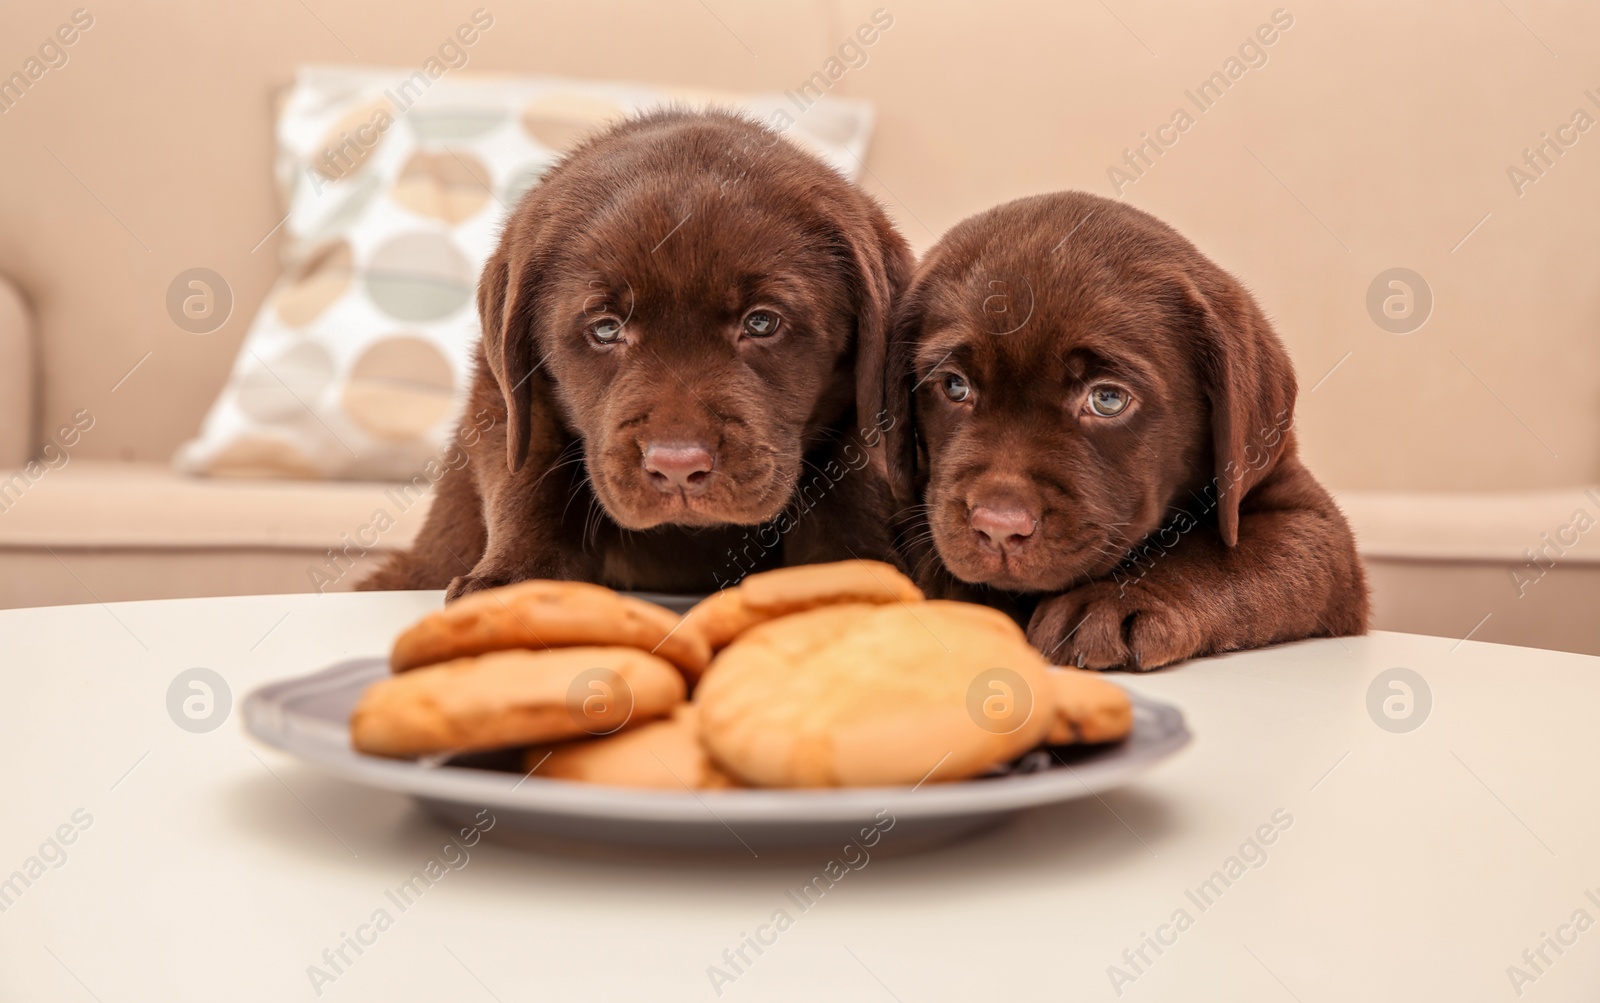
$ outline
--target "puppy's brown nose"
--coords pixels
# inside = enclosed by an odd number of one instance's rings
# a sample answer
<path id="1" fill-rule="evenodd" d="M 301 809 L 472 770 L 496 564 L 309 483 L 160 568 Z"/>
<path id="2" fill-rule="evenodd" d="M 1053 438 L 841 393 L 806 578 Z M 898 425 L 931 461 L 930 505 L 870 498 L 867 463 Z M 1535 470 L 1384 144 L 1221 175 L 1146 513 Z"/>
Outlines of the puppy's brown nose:
<path id="1" fill-rule="evenodd" d="M 980 506 L 970 510 L 969 523 L 977 536 L 981 546 L 997 553 L 1012 552 L 1021 546 L 1034 534 L 1038 518 L 1031 512 L 1021 508 L 998 508 Z"/>
<path id="2" fill-rule="evenodd" d="M 691 495 L 699 494 L 705 489 L 714 465 L 714 454 L 700 443 L 652 443 L 643 452 L 643 467 L 652 486 L 661 491 L 671 493 L 682 491 Z"/>

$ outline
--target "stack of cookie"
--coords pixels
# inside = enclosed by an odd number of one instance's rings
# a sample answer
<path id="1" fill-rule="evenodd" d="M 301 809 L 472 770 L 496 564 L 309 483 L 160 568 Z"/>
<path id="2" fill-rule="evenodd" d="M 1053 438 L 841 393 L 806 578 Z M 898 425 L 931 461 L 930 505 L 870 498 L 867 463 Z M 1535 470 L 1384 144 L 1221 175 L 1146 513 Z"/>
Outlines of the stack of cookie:
<path id="1" fill-rule="evenodd" d="M 1131 706 L 1123 690 L 1091 673 L 1050 668 L 1006 615 L 982 606 L 926 600 L 911 582 L 886 563 L 855 561 L 778 570 L 754 576 L 701 602 L 680 618 L 661 608 L 591 584 L 533 581 L 475 594 L 430 615 L 401 635 L 390 658 L 395 675 L 370 687 L 350 720 L 353 743 L 359 751 L 399 758 L 529 745 L 525 768 L 539 776 L 624 786 L 675 789 L 900 785 L 973 777 L 1041 745 L 1115 741 L 1131 730 Z"/>
<path id="2" fill-rule="evenodd" d="M 681 630 L 680 618 L 664 608 L 592 584 L 552 581 L 530 581 L 471 595 L 428 615 L 398 636 L 391 654 L 392 677 L 369 687 L 351 717 L 352 740 L 359 751 L 406 758 L 458 751 L 477 751 L 616 732 L 627 725 L 668 715 L 687 698 L 687 683 L 707 669 L 711 649 L 696 632 Z"/>

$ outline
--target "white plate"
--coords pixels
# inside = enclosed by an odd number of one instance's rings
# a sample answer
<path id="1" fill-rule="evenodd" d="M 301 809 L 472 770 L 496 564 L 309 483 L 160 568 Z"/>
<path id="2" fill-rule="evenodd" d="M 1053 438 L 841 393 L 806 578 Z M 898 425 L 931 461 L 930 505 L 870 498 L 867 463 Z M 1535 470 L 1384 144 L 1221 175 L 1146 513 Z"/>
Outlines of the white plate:
<path id="1" fill-rule="evenodd" d="M 521 775 L 514 755 L 461 757 L 444 764 L 383 759 L 352 750 L 346 721 L 363 689 L 389 673 L 385 659 L 369 658 L 339 663 L 314 674 L 260 687 L 244 699 L 243 718 L 247 731 L 258 740 L 335 775 L 363 785 L 409 794 L 451 826 L 470 825 L 484 808 L 496 818 L 495 836 L 519 834 L 566 844 L 631 844 L 740 853 L 839 845 L 870 825 L 883 828 L 892 818 L 897 845 L 934 843 L 996 823 L 1020 810 L 1084 797 L 1125 784 L 1141 771 L 1174 754 L 1191 740 L 1179 709 L 1133 694 L 1134 729 L 1127 741 L 1108 746 L 1063 748 L 1024 757 L 1018 772 L 960 782 L 926 784 L 916 788 L 878 788 L 672 792 L 627 789 Z"/>

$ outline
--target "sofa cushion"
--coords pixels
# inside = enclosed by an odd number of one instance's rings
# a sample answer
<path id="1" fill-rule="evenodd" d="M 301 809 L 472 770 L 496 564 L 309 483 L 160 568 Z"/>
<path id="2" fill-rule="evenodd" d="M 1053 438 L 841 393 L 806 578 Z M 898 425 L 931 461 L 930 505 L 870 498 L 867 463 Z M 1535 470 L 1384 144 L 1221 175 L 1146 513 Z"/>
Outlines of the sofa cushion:
<path id="1" fill-rule="evenodd" d="M 287 270 L 256 315 L 228 382 L 203 423 L 199 437 L 180 448 L 175 463 L 186 472 L 225 475 L 363 479 L 408 478 L 455 438 L 471 444 L 489 416 L 460 414 L 480 329 L 473 294 L 479 272 L 497 244 L 506 214 L 567 148 L 585 135 L 638 111 L 687 101 L 681 93 L 659 87 L 539 78 L 484 78 L 455 74 L 441 64 L 424 72 L 326 67 L 301 69 L 278 122 L 278 178 L 287 198 Z M 851 178 L 858 174 L 872 124 L 868 106 L 827 97 L 800 113 L 776 94 L 712 100 L 771 124 Z M 167 306 L 178 326 L 201 335 L 225 323 L 225 280 L 203 268 L 184 273 Z M 494 27 L 494 17 L 480 10 L 463 36 L 477 39 Z"/>
<path id="2" fill-rule="evenodd" d="M 224 548 L 337 549 L 351 544 L 371 550 L 406 547 L 421 525 L 431 499 L 431 485 L 370 482 L 318 482 L 195 478 L 179 474 L 164 465 L 74 459 L 58 469 L 45 468 L 36 480 L 19 471 L 0 472 L 0 548 L 70 548 L 191 550 Z"/>
<path id="3" fill-rule="evenodd" d="M 346 542 L 391 549 L 407 546 L 420 527 L 432 497 L 426 477 L 411 483 L 196 478 L 179 474 L 160 464 L 74 459 L 33 479 L 17 469 L 0 473 L 0 547 L 41 546 L 128 548 L 293 547 L 333 548 Z M 1600 510 L 1600 487 L 1516 493 L 1418 493 L 1350 491 L 1336 493 L 1366 559 L 1457 560 L 1520 564 L 1546 552 L 1561 562 L 1600 563 L 1600 531 Z"/>
<path id="4" fill-rule="evenodd" d="M 63 467 L 0 472 L 0 608 L 195 596 L 349 590 L 391 551 L 408 545 L 425 518 L 433 492 L 425 478 L 411 484 L 201 479 L 182 475 L 161 464 L 70 459 Z"/>
<path id="5" fill-rule="evenodd" d="M 1460 638 L 1600 654 L 1600 618 L 1593 617 L 1594 597 L 1600 594 L 1600 488 L 1574 488 L 1521 492 L 1465 493 L 1338 492 L 1336 497 L 1353 526 L 1373 594 L 1373 627 L 1441 636 L 1453 647 Z"/>
<path id="6" fill-rule="evenodd" d="M 1573 487 L 1561 489 L 1520 492 L 1434 492 L 1336 491 L 1337 502 L 1350 520 L 1364 558 L 1375 558 L 1494 561 L 1519 564 L 1536 560 L 1600 564 L 1600 487 Z"/>
<path id="7" fill-rule="evenodd" d="M 261 481 L 191 478 L 156 464 L 123 464 L 74 458 L 58 469 L 46 468 L 32 481 L 14 471 L 0 473 L 0 607 L 212 595 L 348 590 L 390 551 L 409 545 L 423 521 L 432 496 L 429 483 Z M 1374 593 L 1374 628 L 1600 653 L 1600 619 L 1590 615 L 1600 582 L 1600 518 L 1600 502 L 1583 488 L 1510 494 L 1417 494 L 1345 491 L 1337 496 L 1355 530 Z"/>

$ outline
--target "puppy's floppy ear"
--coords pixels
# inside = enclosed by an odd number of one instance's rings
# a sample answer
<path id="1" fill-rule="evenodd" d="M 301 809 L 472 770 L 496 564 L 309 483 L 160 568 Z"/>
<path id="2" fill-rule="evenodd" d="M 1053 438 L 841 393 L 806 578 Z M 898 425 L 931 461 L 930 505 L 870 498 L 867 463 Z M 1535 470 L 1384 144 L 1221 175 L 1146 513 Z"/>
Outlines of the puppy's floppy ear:
<path id="1" fill-rule="evenodd" d="M 507 410 L 507 468 L 515 473 L 525 461 L 529 447 L 529 425 L 535 372 L 533 318 L 536 296 L 532 249 L 510 236 L 518 220 L 513 216 L 499 246 L 486 265 L 480 279 L 477 297 L 485 360 L 500 389 Z"/>
<path id="2" fill-rule="evenodd" d="M 919 442 L 916 424 L 915 395 L 915 357 L 925 313 L 922 297 L 912 290 L 900 299 L 892 325 L 884 374 L 883 395 L 886 420 L 886 458 L 889 483 L 896 500 L 903 504 L 914 503 L 919 469 Z"/>
<path id="3" fill-rule="evenodd" d="M 913 261 L 908 244 L 890 222 L 880 207 L 862 197 L 867 203 L 858 221 L 844 226 L 844 241 L 849 255 L 856 312 L 855 372 L 857 423 L 864 433 L 872 427 L 881 428 L 893 415 L 885 415 L 884 380 L 886 355 L 895 304 L 910 281 Z"/>
<path id="4" fill-rule="evenodd" d="M 1210 404 L 1219 533 L 1230 548 L 1237 544 L 1240 503 L 1292 447 L 1291 430 L 1297 387 L 1294 371 L 1283 346 L 1250 294 L 1233 278 L 1214 266 L 1194 280 L 1185 275 L 1178 280 L 1186 305 L 1199 329 L 1197 370 Z"/>

